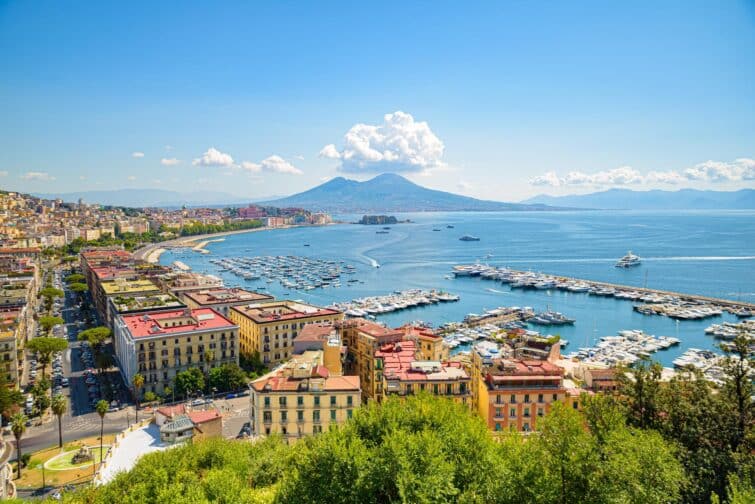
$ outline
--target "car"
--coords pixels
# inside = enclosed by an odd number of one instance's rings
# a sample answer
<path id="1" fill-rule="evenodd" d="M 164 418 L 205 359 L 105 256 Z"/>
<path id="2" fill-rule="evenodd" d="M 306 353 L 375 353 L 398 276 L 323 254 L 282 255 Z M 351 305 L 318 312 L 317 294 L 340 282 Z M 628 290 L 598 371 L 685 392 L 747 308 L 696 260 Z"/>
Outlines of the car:
<path id="1" fill-rule="evenodd" d="M 68 387 L 69 385 L 69 379 L 65 377 L 64 376 L 61 380 L 61 383 L 62 387 Z"/>
<path id="2" fill-rule="evenodd" d="M 32 369 L 30 372 L 30 377 L 32 378 L 36 378 L 37 374 L 37 373 L 36 369 Z"/>
<path id="3" fill-rule="evenodd" d="M 193 400 L 191 403 L 192 406 L 200 406 L 205 404 L 207 402 L 203 399 L 200 398 Z"/>
<path id="4" fill-rule="evenodd" d="M 230 393 L 225 396 L 225 399 L 233 399 L 239 396 L 235 393 Z"/>

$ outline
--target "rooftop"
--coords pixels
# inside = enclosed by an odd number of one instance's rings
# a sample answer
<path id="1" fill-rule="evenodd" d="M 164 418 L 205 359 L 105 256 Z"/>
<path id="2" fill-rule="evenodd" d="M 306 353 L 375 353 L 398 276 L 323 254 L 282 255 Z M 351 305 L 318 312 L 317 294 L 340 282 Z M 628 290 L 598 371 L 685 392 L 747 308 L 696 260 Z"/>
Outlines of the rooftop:
<path id="1" fill-rule="evenodd" d="M 243 306 L 236 306 L 231 309 L 234 310 L 245 316 L 258 324 L 302 319 L 332 315 L 339 315 L 341 312 L 331 309 L 316 306 L 294 301 L 272 301 L 263 303 L 254 303 Z"/>
<path id="2" fill-rule="evenodd" d="M 184 309 L 146 313 L 137 315 L 129 315 L 121 317 L 132 338 L 136 338 L 158 336 L 167 334 L 182 333 L 194 331 L 209 331 L 221 329 L 231 330 L 237 328 L 232 322 L 220 314 L 209 308 L 201 308 L 199 309 Z"/>
<path id="3" fill-rule="evenodd" d="M 417 349 L 414 341 L 402 341 L 384 346 L 374 354 L 376 358 L 381 358 L 383 362 L 383 375 L 388 380 L 415 381 L 435 381 L 464 380 L 470 378 L 459 362 L 420 361 L 415 358 Z"/>
<path id="4" fill-rule="evenodd" d="M 214 409 L 202 410 L 197 410 L 189 412 L 188 415 L 189 419 L 195 424 L 199 424 L 221 418 L 221 414 L 217 411 L 219 410 L 212 408 Z"/>
<path id="5" fill-rule="evenodd" d="M 298 334 L 294 340 L 296 342 L 314 342 L 327 340 L 331 338 L 335 328 L 333 324 L 326 323 L 307 324 Z"/>
<path id="6" fill-rule="evenodd" d="M 550 362 L 542 360 L 524 360 L 502 359 L 495 359 L 492 365 L 486 368 L 487 376 L 487 381 L 496 383 L 519 382 L 533 382 L 546 381 L 551 382 L 556 379 L 561 381 L 564 374 L 564 369 Z"/>
<path id="7" fill-rule="evenodd" d="M 302 354 L 293 356 L 291 360 L 273 374 L 252 382 L 252 386 L 257 392 L 310 391 L 347 391 L 351 390 L 356 392 L 360 390 L 360 378 L 356 376 L 331 376 L 327 368 L 322 363 L 323 351 L 307 351 Z"/>
<path id="8" fill-rule="evenodd" d="M 119 314 L 154 309 L 172 309 L 183 308 L 186 306 L 173 296 L 168 294 L 161 294 L 147 295 L 129 294 L 110 297 L 111 301 Z"/>
<path id="9" fill-rule="evenodd" d="M 144 292 L 152 292 L 160 290 L 155 283 L 148 279 L 131 280 L 115 279 L 117 280 L 102 282 L 101 286 L 106 295 L 123 294 L 130 294 Z"/>
<path id="10" fill-rule="evenodd" d="M 255 302 L 268 300 L 272 300 L 273 296 L 239 288 L 229 288 L 219 287 L 221 288 L 205 289 L 186 293 L 183 295 L 190 299 L 198 305 L 203 306 L 221 304 Z"/>

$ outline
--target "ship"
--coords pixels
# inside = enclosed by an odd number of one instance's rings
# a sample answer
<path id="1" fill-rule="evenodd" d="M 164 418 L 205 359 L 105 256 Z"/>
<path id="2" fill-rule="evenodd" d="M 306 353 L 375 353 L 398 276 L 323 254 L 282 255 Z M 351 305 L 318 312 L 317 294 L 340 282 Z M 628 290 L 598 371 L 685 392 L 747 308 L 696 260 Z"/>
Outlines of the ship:
<path id="1" fill-rule="evenodd" d="M 626 255 L 619 259 L 615 266 L 619 268 L 627 268 L 641 265 L 641 261 L 640 257 L 634 254 L 630 250 Z"/>
<path id="2" fill-rule="evenodd" d="M 480 241 L 480 238 L 478 237 L 473 236 L 469 235 L 465 235 L 459 238 L 460 241 Z"/>

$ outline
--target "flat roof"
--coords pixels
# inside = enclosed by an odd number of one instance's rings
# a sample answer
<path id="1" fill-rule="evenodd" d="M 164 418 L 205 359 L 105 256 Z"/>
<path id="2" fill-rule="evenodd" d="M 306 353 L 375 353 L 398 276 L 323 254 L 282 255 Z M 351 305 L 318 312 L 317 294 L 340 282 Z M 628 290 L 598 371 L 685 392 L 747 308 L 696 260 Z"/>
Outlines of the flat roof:
<path id="1" fill-rule="evenodd" d="M 341 314 L 341 312 L 333 309 L 325 308 L 294 301 L 273 301 L 264 303 L 255 303 L 247 305 L 234 306 L 231 309 L 259 324 L 295 320 Z"/>
<path id="2" fill-rule="evenodd" d="M 415 356 L 417 348 L 414 341 L 403 341 L 386 345 L 375 353 L 375 357 L 383 359 L 383 375 L 386 380 L 415 381 L 442 381 L 465 380 L 470 378 L 459 362 L 418 361 Z"/>
<path id="3" fill-rule="evenodd" d="M 182 309 L 169 311 L 149 312 L 137 315 L 129 315 L 121 317 L 132 338 L 152 337 L 196 331 L 202 332 L 223 329 L 234 329 L 238 327 L 222 315 L 209 308 L 202 308 L 198 309 Z"/>
<path id="4" fill-rule="evenodd" d="M 130 294 L 144 292 L 158 291 L 159 289 L 155 283 L 148 279 L 141 279 L 137 280 L 132 280 L 120 281 L 116 280 L 103 282 L 100 284 L 106 295 L 125 294 Z"/>
<path id="5" fill-rule="evenodd" d="M 124 314 L 139 311 L 161 310 L 184 308 L 186 305 L 170 294 L 158 293 L 157 294 L 145 295 L 130 293 L 113 296 L 109 298 L 115 309 L 120 314 Z"/>
<path id="6" fill-rule="evenodd" d="M 182 294 L 197 304 L 201 306 L 208 306 L 221 304 L 238 303 L 245 303 L 269 300 L 273 300 L 273 296 L 240 288 L 230 288 L 218 287 L 220 288 L 205 289 L 189 292 Z"/>

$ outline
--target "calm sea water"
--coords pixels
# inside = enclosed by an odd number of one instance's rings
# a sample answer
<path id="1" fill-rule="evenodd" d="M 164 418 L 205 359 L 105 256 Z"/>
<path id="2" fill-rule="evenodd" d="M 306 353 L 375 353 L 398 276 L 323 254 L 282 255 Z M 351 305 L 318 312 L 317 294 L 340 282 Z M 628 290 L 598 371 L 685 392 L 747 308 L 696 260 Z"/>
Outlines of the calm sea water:
<path id="1" fill-rule="evenodd" d="M 692 212 L 595 212 L 437 213 L 397 215 L 414 223 L 391 226 L 389 234 L 376 234 L 377 226 L 348 225 L 278 230 L 227 236 L 223 242 L 210 243 L 206 256 L 186 249 L 169 251 L 160 258 L 165 265 L 179 259 L 197 271 L 218 274 L 228 285 L 268 291 L 281 298 L 299 299 L 323 305 L 365 296 L 380 295 L 409 288 L 439 288 L 461 295 L 460 301 L 379 316 L 379 320 L 394 325 L 420 319 L 437 325 L 500 306 L 531 306 L 538 310 L 554 309 L 577 319 L 574 326 L 549 329 L 571 342 L 566 351 L 591 344 L 600 336 L 611 335 L 622 329 L 641 329 L 650 334 L 676 336 L 683 340 L 682 346 L 655 354 L 656 359 L 667 365 L 686 348 L 713 348 L 717 340 L 704 334 L 704 328 L 713 323 L 737 320 L 728 314 L 703 321 L 682 321 L 641 315 L 632 310 L 632 302 L 559 291 L 512 290 L 504 284 L 478 278 L 446 279 L 454 264 L 479 262 L 580 278 L 755 302 L 755 211 Z M 341 288 L 294 291 L 258 280 L 249 282 L 219 270 L 209 262 L 210 258 L 261 255 L 293 255 L 345 260 L 358 268 L 355 277 L 365 283 L 347 284 L 345 277 Z M 642 257 L 642 266 L 630 269 L 613 268 L 615 261 L 630 249 Z M 462 242 L 457 239 L 467 233 L 481 238 L 480 242 Z M 346 221 L 358 220 L 358 216 L 337 216 Z"/>

